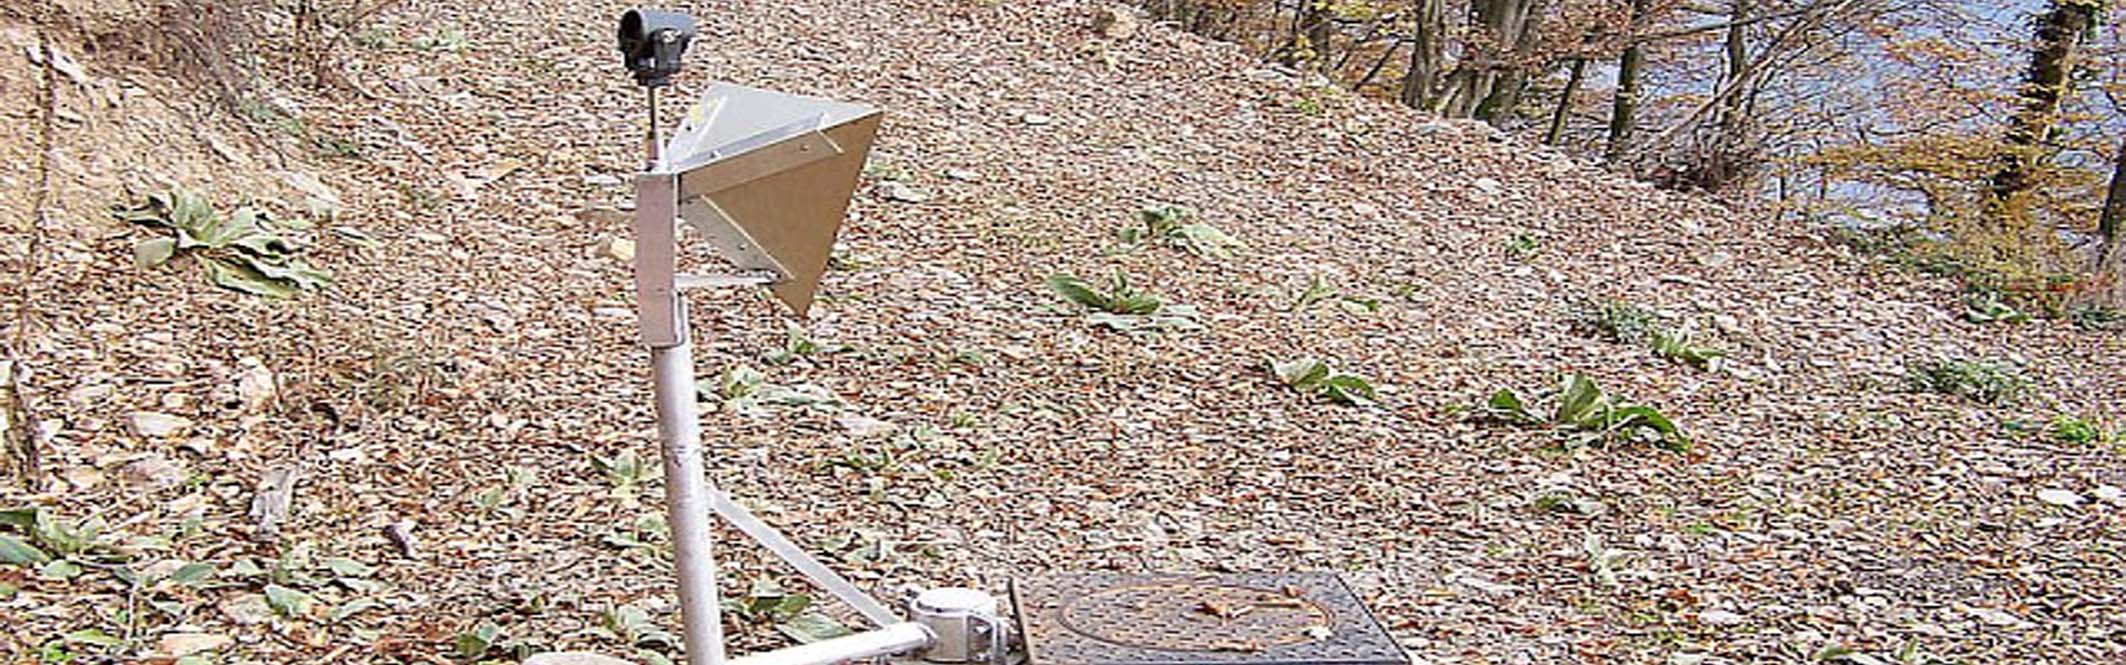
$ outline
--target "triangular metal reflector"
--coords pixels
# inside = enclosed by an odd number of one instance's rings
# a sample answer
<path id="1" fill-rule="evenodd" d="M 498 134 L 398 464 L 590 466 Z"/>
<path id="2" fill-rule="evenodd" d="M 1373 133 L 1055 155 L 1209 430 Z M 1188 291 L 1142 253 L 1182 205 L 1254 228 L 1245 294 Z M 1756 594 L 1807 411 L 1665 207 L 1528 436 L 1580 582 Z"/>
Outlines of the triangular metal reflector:
<path id="1" fill-rule="evenodd" d="M 721 83 L 710 86 L 666 147 L 667 164 L 678 177 L 679 216 L 706 236 L 728 260 L 744 270 L 774 271 L 780 278 L 770 289 L 801 316 L 808 311 L 882 116 L 875 108 Z"/>

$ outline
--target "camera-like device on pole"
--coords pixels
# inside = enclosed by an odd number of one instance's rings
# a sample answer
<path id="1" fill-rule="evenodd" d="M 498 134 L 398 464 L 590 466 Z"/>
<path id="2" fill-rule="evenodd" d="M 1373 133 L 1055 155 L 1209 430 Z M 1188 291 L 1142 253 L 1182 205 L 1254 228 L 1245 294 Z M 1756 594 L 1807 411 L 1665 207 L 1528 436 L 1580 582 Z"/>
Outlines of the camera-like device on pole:
<path id="1" fill-rule="evenodd" d="M 681 59 L 690 42 L 698 34 L 694 18 L 684 13 L 656 10 L 636 9 L 625 12 L 621 20 L 617 35 L 619 50 L 623 53 L 625 65 L 640 85 L 647 87 L 668 86 L 681 67 Z"/>

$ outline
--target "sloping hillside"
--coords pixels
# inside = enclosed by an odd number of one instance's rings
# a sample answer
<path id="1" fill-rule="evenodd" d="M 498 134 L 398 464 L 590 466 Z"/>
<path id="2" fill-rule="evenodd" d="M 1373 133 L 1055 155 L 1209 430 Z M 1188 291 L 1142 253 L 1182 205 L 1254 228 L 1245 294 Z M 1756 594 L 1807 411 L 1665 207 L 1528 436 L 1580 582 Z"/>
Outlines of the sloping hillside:
<path id="1" fill-rule="evenodd" d="M 2045 425 L 2060 416 L 2126 424 L 2126 342 L 2059 323 L 1967 324 L 1953 285 L 1920 279 L 1803 229 L 1631 183 L 1559 154 L 1293 81 L 1225 47 L 1155 26 L 1112 40 L 1088 28 L 1092 3 L 746 1 L 693 7 L 706 22 L 681 89 L 719 79 L 878 104 L 890 114 L 814 318 L 792 334 L 776 306 L 753 294 L 707 294 L 694 300 L 704 378 L 747 365 L 774 384 L 818 386 L 839 405 L 708 409 L 714 477 L 867 584 L 963 583 L 1000 588 L 1012 574 L 1057 570 L 1340 570 L 1350 575 L 1421 663 L 1802 661 L 1837 648 L 1891 660 L 1906 651 L 1966 662 L 2105 662 L 2126 658 L 2120 577 L 2126 460 L 2113 445 L 2063 443 Z M 665 631 L 678 625 L 656 523 L 658 487 L 623 460 L 655 458 L 646 357 L 635 344 L 622 213 L 643 113 L 607 42 L 613 5 L 569 0 L 403 4 L 348 49 L 351 90 L 273 92 L 279 122 L 254 134 L 177 83 L 120 55 L 90 57 L 77 30 L 50 33 L 84 64 L 81 83 L 60 72 L 47 159 L 37 130 L 0 137 L 8 228 L 6 323 L 16 387 L 39 434 L 40 473 L 0 493 L 0 506 L 31 506 L 59 523 L 101 520 L 81 573 L 0 565 L 0 652 L 145 656 L 213 643 L 223 660 L 436 661 L 457 658 L 455 638 L 485 623 L 500 628 L 494 658 L 516 648 L 658 649 L 656 636 L 611 622 L 632 607 Z M 135 269 L 132 248 L 151 231 L 112 220 L 106 209 L 171 185 L 302 214 L 309 198 L 339 198 L 338 215 L 302 235 L 337 280 L 326 292 L 280 303 L 212 287 L 189 260 Z M 1582 372 L 1614 393 L 1661 409 L 1695 440 L 1688 453 L 1479 420 L 1473 407 L 1501 388 L 1542 389 Z M 1119 270 L 1137 287 L 1198 309 L 1199 330 L 1128 334 L 1102 328 L 1042 286 L 1056 272 L 1100 283 Z M 1574 304 L 1606 297 L 1640 304 L 1729 354 L 1713 372 L 1584 329 Z M 1911 389 L 1909 375 L 1932 360 L 1961 358 L 2016 366 L 2029 384 L 2018 400 L 1993 404 Z M 1178 204 L 1246 245 L 1225 258 L 1117 238 L 1151 202 Z M 0 60 L 0 113 L 14 126 L 44 126 L 37 27 L 17 19 Z M 1322 357 L 1378 387 L 1377 406 L 1341 406 L 1277 384 L 1265 361 Z M 292 500 L 272 539 L 259 534 L 254 498 L 293 472 Z M 776 570 L 742 547 L 728 547 L 732 595 Z M 50 167 L 49 222 L 31 229 L 41 166 Z M 754 647 L 781 639 L 763 623 L 739 638 Z M 168 579 L 190 561 L 214 571 L 190 582 Z M 100 565 L 145 571 L 130 588 Z"/>

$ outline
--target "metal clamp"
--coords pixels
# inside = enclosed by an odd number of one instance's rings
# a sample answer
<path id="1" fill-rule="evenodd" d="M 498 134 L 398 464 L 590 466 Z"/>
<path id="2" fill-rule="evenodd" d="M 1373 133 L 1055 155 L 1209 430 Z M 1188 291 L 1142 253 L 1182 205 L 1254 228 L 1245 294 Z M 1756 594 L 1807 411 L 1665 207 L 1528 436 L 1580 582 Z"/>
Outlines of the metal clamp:
<path id="1" fill-rule="evenodd" d="M 935 663 L 987 663 L 991 665 L 1004 665 L 1008 654 L 1009 629 L 998 613 L 998 602 L 995 597 L 978 590 L 963 588 L 937 588 L 910 594 L 906 601 L 911 620 L 928 628 L 936 638 L 933 644 L 917 654 L 924 660 Z"/>

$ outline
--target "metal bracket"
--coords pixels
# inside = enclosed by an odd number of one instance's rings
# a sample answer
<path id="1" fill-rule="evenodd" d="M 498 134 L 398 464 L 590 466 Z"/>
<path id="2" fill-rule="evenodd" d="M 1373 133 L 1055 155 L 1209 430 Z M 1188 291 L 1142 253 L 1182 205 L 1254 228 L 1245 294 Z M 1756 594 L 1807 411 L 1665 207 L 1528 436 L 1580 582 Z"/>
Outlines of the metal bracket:
<path id="1" fill-rule="evenodd" d="M 668 348 L 682 344 L 688 337 L 683 303 L 676 285 L 677 178 L 673 173 L 640 173 L 637 178 L 634 232 L 636 243 L 634 267 L 638 314 L 643 342 L 651 348 Z"/>

